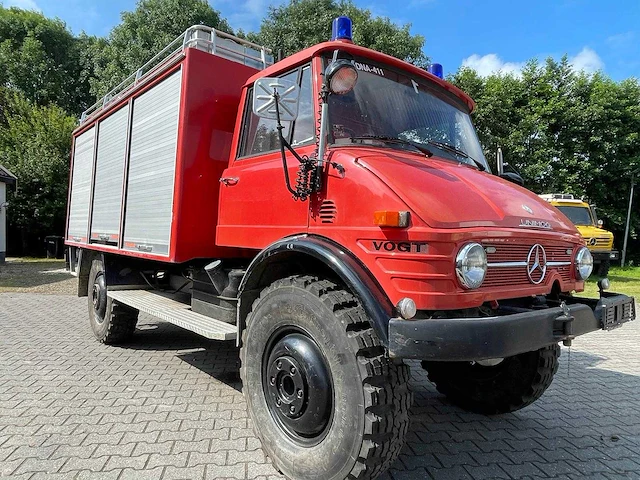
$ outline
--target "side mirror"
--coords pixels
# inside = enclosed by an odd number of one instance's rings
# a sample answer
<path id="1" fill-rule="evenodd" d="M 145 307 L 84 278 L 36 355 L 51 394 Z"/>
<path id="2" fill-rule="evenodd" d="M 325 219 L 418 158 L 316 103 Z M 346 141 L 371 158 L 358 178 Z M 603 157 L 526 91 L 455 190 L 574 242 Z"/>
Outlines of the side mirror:
<path id="1" fill-rule="evenodd" d="M 602 219 L 599 219 L 597 222 L 598 229 L 599 228 L 603 228 L 604 223 Z"/>
<path id="2" fill-rule="evenodd" d="M 520 174 L 517 173 L 513 167 L 508 164 L 504 162 L 503 154 L 500 146 L 497 150 L 496 160 L 497 168 L 497 174 L 499 177 L 521 186 L 524 186 L 524 181 Z M 509 167 L 507 168 L 512 171 L 506 171 L 505 167 Z"/>
<path id="3" fill-rule="evenodd" d="M 522 177 L 518 174 L 514 172 L 505 172 L 499 175 L 499 177 L 504 179 L 516 184 L 520 186 L 524 186 L 524 181 Z"/>
<path id="4" fill-rule="evenodd" d="M 254 90 L 252 110 L 255 115 L 264 118 L 283 121 L 294 121 L 298 116 L 299 96 L 300 90 L 297 84 L 293 81 L 280 78 L 274 78 L 266 77 L 257 80 L 254 84 Z"/>

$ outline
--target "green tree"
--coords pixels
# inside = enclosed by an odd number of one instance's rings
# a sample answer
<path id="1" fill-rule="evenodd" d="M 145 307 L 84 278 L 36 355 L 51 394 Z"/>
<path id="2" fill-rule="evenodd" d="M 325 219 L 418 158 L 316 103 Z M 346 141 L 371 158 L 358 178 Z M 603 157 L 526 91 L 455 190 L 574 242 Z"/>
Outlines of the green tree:
<path id="1" fill-rule="evenodd" d="M 78 113 L 85 109 L 91 99 L 89 78 L 92 74 L 93 62 L 82 62 L 87 45 L 96 40 L 83 34 L 78 38 L 74 37 L 63 22 L 57 19 L 48 19 L 40 13 L 13 8 L 7 9 L 0 6 L 0 85 L 17 89 L 23 93 L 26 97 L 39 105 L 47 105 L 54 102 L 70 112 Z"/>
<path id="2" fill-rule="evenodd" d="M 92 82 L 92 91 L 97 96 L 103 95 L 146 62 L 192 25 L 202 24 L 228 32 L 232 32 L 226 20 L 204 0 L 138 0 L 135 11 L 122 13 L 122 22 L 113 28 L 103 48 L 99 49 L 96 59 L 97 78 Z"/>
<path id="3" fill-rule="evenodd" d="M 8 167 L 18 178 L 18 188 L 16 192 L 9 192 L 9 200 L 8 220 L 10 228 L 21 233 L 24 254 L 30 251 L 35 254 L 43 246 L 37 241 L 47 235 L 54 234 L 63 235 L 65 223 L 71 140 L 71 133 L 77 121 L 56 105 L 40 106 L 25 98 L 24 94 L 4 88 L 0 88 L 0 163 Z"/>
<path id="4" fill-rule="evenodd" d="M 535 61 L 529 62 L 518 76 L 497 73 L 482 79 L 475 71 L 464 68 L 448 79 L 470 94 L 476 100 L 476 110 L 472 116 L 487 158 L 493 160 L 498 146 L 502 148 L 506 160 L 522 174 L 527 187 L 537 193 L 564 192 L 587 198 L 598 206 L 599 213 L 605 220 L 607 227 L 613 230 L 620 249 L 625 224 L 630 172 L 640 167 L 640 85 L 637 78 L 616 82 L 600 73 L 590 75 L 574 71 L 565 57 L 558 62 L 548 58 L 542 65 Z M 633 216 L 632 231 L 640 231 L 640 219 L 637 213 Z"/>
<path id="5" fill-rule="evenodd" d="M 598 211 L 607 220 L 607 225 L 615 230 L 621 243 L 626 217 L 631 172 L 640 170 L 640 85 L 636 79 L 628 79 L 618 83 L 602 75 L 596 75 L 591 79 L 588 92 L 589 108 L 585 113 L 588 123 L 583 140 L 584 148 L 584 156 L 589 165 L 588 175 L 585 175 L 584 191 L 599 206 Z M 636 207 L 632 219 L 632 231 L 637 235 L 640 231 L 640 209 Z"/>
<path id="6" fill-rule="evenodd" d="M 374 49 L 418 65 L 424 66 L 428 60 L 423 51 L 425 39 L 420 35 L 410 35 L 410 23 L 399 27 L 388 18 L 374 17 L 370 10 L 359 8 L 350 0 L 290 0 L 288 5 L 270 7 L 267 16 L 263 19 L 259 32 L 247 35 L 250 40 L 273 49 L 277 53 L 280 49 L 285 57 L 310 46 L 329 40 L 331 36 L 331 24 L 333 19 L 341 15 L 349 16 L 353 21 L 354 43 Z"/>

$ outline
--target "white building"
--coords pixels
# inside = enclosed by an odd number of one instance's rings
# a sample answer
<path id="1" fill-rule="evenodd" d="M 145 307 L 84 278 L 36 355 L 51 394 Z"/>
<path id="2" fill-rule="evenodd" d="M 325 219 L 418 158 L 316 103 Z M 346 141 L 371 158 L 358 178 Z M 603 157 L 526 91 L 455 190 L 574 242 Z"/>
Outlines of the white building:
<path id="1" fill-rule="evenodd" d="M 6 211 L 8 205 L 6 201 L 6 189 L 7 185 L 15 186 L 17 179 L 10 171 L 1 165 L 0 166 L 0 264 L 5 263 L 6 251 Z"/>

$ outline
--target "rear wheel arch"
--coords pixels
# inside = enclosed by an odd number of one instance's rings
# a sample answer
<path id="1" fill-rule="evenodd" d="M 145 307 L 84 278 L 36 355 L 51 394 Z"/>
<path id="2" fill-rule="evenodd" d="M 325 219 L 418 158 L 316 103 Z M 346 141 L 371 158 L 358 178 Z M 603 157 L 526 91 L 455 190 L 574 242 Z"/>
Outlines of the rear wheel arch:
<path id="1" fill-rule="evenodd" d="M 78 253 L 77 266 L 78 289 L 77 292 L 78 297 L 86 297 L 88 294 L 88 290 L 92 265 L 95 260 L 100 260 L 105 273 L 107 277 L 106 281 L 108 285 L 142 285 L 143 281 L 138 273 L 145 266 L 140 260 L 115 254 L 110 254 L 85 248 L 81 248 Z"/>
<path id="2" fill-rule="evenodd" d="M 378 336 L 384 345 L 388 345 L 388 323 L 393 313 L 393 307 L 383 290 L 368 269 L 350 252 L 338 244 L 324 237 L 305 235 L 281 239 L 262 250 L 249 265 L 240 285 L 238 296 L 239 300 L 238 315 L 238 339 L 245 325 L 245 321 L 254 301 L 259 295 L 261 290 L 275 281 L 295 274 L 313 274 L 337 281 L 345 286 L 360 301 Z"/>
<path id="3" fill-rule="evenodd" d="M 103 259 L 103 254 L 93 250 L 81 248 L 78 253 L 78 271 L 77 276 L 78 280 L 77 287 L 78 287 L 77 294 L 78 297 L 86 297 L 88 294 L 88 286 L 90 273 L 93 262 L 96 259 Z"/>

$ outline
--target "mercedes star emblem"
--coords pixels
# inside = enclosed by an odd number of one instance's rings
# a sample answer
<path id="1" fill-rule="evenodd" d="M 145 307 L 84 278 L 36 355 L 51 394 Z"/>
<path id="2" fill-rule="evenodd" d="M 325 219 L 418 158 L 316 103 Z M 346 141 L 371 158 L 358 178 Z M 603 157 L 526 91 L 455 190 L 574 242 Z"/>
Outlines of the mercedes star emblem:
<path id="1" fill-rule="evenodd" d="M 523 210 L 524 210 L 530 214 L 532 214 L 534 213 L 532 209 L 528 206 L 524 204 L 522 204 L 522 206 Z"/>
<path id="2" fill-rule="evenodd" d="M 534 284 L 540 284 L 544 279 L 546 273 L 547 265 L 546 253 L 542 245 L 536 244 L 530 249 L 527 260 L 527 271 L 530 281 Z"/>

